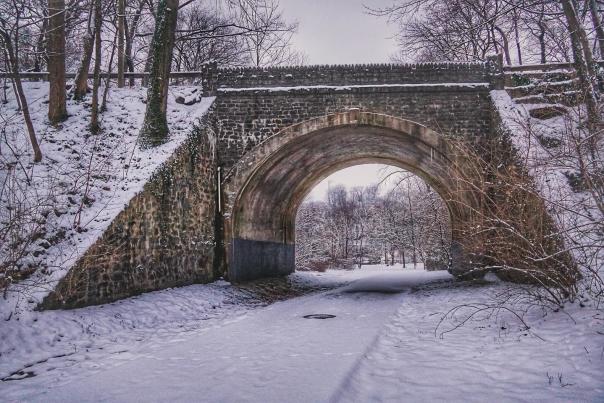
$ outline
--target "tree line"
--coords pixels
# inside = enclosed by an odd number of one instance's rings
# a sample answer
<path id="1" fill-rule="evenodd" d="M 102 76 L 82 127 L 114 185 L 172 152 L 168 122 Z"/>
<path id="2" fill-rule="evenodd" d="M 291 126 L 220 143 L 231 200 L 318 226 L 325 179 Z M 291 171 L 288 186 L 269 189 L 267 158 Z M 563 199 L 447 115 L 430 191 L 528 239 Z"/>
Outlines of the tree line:
<path id="1" fill-rule="evenodd" d="M 388 265 L 401 264 L 416 267 L 422 263 L 429 269 L 445 269 L 449 262 L 450 233 L 449 213 L 442 199 L 431 187 L 417 177 L 406 172 L 397 171 L 389 175 L 396 178 L 396 185 L 385 191 L 380 191 L 380 186 L 376 185 L 348 189 L 341 185 L 330 187 L 325 201 L 308 201 L 302 204 L 298 212 L 296 223 L 296 267 L 300 270 L 324 270 L 328 268 L 347 268 L 360 267 L 364 264 L 384 263 Z"/>
<path id="2" fill-rule="evenodd" d="M 224 0 L 215 2 L 202 0 L 8 0 L 0 2 L 0 68 L 11 73 L 11 83 L 24 119 L 36 162 L 40 161 L 42 156 L 28 107 L 27 97 L 22 84 L 21 72 L 48 72 L 49 87 L 48 120 L 54 126 L 68 119 L 67 98 L 82 100 L 91 94 L 90 134 L 97 134 L 100 130 L 99 116 L 107 105 L 107 90 L 111 83 L 109 79 L 101 80 L 101 72 L 117 72 L 117 87 L 134 86 L 134 78 L 126 79 L 125 72 L 148 72 L 148 78 L 142 81 L 148 88 L 146 118 L 140 134 L 142 146 L 154 146 L 165 141 L 168 134 L 166 118 L 167 92 L 171 71 L 200 71 L 206 63 L 214 62 L 222 66 L 254 66 L 261 67 L 286 64 L 300 64 L 304 62 L 304 55 L 292 48 L 291 39 L 297 28 L 297 23 L 286 21 L 277 0 Z M 66 70 L 77 73 L 73 85 L 67 86 Z"/>
<path id="3" fill-rule="evenodd" d="M 598 105 L 600 94 L 599 68 L 595 60 L 604 58 L 604 28 L 602 24 L 602 2 L 597 0 L 400 0 L 390 6 L 381 8 L 367 7 L 370 13 L 386 18 L 399 26 L 397 38 L 400 50 L 393 58 L 394 62 L 406 61 L 435 62 L 444 60 L 466 62 L 485 61 L 489 55 L 502 54 L 506 65 L 532 63 L 565 62 L 574 64 L 580 82 L 580 86 L 588 112 L 587 122 L 591 133 L 595 133 L 601 120 Z"/>
<path id="4" fill-rule="evenodd" d="M 207 62 L 214 61 L 223 66 L 300 64 L 305 56 L 291 47 L 291 38 L 297 27 L 297 23 L 287 22 L 276 0 L 132 0 L 7 0 L 0 3 L 0 40 L 3 50 L 0 56 L 5 71 L 12 72 L 14 90 L 18 97 L 36 162 L 42 158 L 19 75 L 21 71 L 48 71 L 50 84 L 48 118 L 53 125 L 68 118 L 65 66 L 77 66 L 77 76 L 69 96 L 80 99 L 89 91 L 88 80 L 92 78 L 91 134 L 99 132 L 99 116 L 105 104 L 109 79 L 105 84 L 105 91 L 101 94 L 101 71 L 117 71 L 117 87 L 125 86 L 125 72 L 149 72 L 146 117 L 140 134 L 142 146 L 154 146 L 165 141 L 168 134 L 165 113 L 170 72 L 176 70 L 199 70 Z M 399 25 L 399 39 L 401 51 L 394 60 L 431 61 L 483 61 L 491 54 L 503 53 L 506 64 L 532 62 L 568 61 L 575 64 L 588 111 L 588 123 L 593 132 L 600 122 L 598 110 L 599 91 L 596 59 L 604 54 L 604 31 L 599 0 L 400 0 L 387 7 L 368 11 Z"/>

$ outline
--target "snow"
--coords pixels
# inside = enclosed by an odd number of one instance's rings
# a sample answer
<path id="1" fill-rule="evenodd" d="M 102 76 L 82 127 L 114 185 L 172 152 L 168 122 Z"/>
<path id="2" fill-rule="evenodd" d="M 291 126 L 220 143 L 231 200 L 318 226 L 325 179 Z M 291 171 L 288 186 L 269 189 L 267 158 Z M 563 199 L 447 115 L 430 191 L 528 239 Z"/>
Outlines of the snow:
<path id="1" fill-rule="evenodd" d="M 0 383 L 0 395 L 7 401 L 49 402 L 92 401 L 323 402 L 456 401 L 598 401 L 604 399 L 604 314 L 588 301 L 568 305 L 565 311 L 553 312 L 519 304 L 516 311 L 531 326 L 530 330 L 509 311 L 486 311 L 456 328 L 471 312 L 464 308 L 447 315 L 455 306 L 491 304 L 511 286 L 501 282 L 456 282 L 446 273 L 368 265 L 361 270 L 294 273 L 288 280 L 300 287 L 308 287 L 309 294 L 266 305 L 254 298 L 248 289 L 235 287 L 223 282 L 155 292 L 111 304 L 72 311 L 37 312 L 31 322 L 9 321 L 1 326 L 0 377 L 33 362 L 63 353 L 70 354 L 25 368 L 36 376 Z M 304 319 L 305 315 L 320 313 L 336 315 L 331 319 Z"/>
<path id="2" fill-rule="evenodd" d="M 442 88 L 440 87 L 455 88 L 484 89 L 489 88 L 489 83 L 430 83 L 408 84 L 380 84 L 358 85 L 333 86 L 327 85 L 303 86 L 287 86 L 265 87 L 237 88 L 219 88 L 217 92 L 237 92 L 260 91 L 277 92 L 303 90 L 309 91 L 317 89 L 332 89 L 338 91 L 344 91 L 357 88 Z"/>
<path id="3" fill-rule="evenodd" d="M 596 224 L 604 222 L 601 211 L 596 207 L 594 199 L 587 193 L 574 190 L 570 185 L 567 175 L 578 171 L 578 163 L 572 137 L 580 130 L 578 123 L 584 116 L 584 106 L 566 107 L 568 114 L 544 120 L 532 118 L 528 111 L 534 106 L 530 104 L 518 104 L 504 91 L 491 91 L 491 97 L 501 117 L 503 127 L 510 133 L 511 142 L 518 152 L 519 156 L 533 178 L 540 194 L 543 198 L 550 213 L 557 223 L 569 249 L 575 254 L 577 261 L 581 262 L 581 253 L 591 253 L 589 247 L 601 245 L 602 240 Z M 591 268 L 594 272 L 603 271 L 602 263 L 604 256 L 593 255 L 594 260 L 590 261 Z M 547 149 L 542 145 L 540 139 L 551 139 L 560 142 L 560 146 Z"/>
<path id="4" fill-rule="evenodd" d="M 377 274 L 369 277 L 365 277 L 352 282 L 352 283 L 341 289 L 346 292 L 369 292 L 396 293 L 408 290 L 416 286 L 422 285 L 427 283 L 427 278 L 426 273 L 422 270 L 415 270 L 405 273 L 405 277 L 396 272 L 389 272 Z M 446 280 L 451 280 L 451 276 L 447 271 L 432 272 L 428 282 L 436 282 Z"/>
<path id="5" fill-rule="evenodd" d="M 568 80 L 564 80 L 548 82 L 533 83 L 525 85 L 519 86 L 515 86 L 505 87 L 505 90 L 522 89 L 530 89 L 540 87 L 547 87 L 551 88 L 559 86 L 563 87 L 571 85 L 578 81 L 575 79 L 570 79 Z M 493 90 L 499 92 L 502 90 Z"/>
<path id="6" fill-rule="evenodd" d="M 27 89 L 45 157 L 44 163 L 27 168 L 36 184 L 32 188 L 44 196 L 55 181 L 79 182 L 80 161 L 92 161 L 93 172 L 104 174 L 88 183 L 93 202 L 81 212 L 82 232 L 70 231 L 64 241 L 49 248 L 41 259 L 50 263 L 47 272 L 31 279 L 26 293 L 11 294 L 0 305 L 0 401 L 54 402 L 107 401 L 308 402 L 481 401 L 604 401 L 604 314 L 596 302 L 584 295 L 555 313 L 524 298 L 523 287 L 499 281 L 458 282 L 445 272 L 429 272 L 398 267 L 368 266 L 360 270 L 295 273 L 279 286 L 269 282 L 236 287 L 224 281 L 152 292 L 110 304 L 68 311 L 35 312 L 31 309 L 48 289 L 48 281 L 60 278 L 68 266 L 96 239 L 153 172 L 184 140 L 193 119 L 206 112 L 213 99 L 191 106 L 177 105 L 170 96 L 169 113 L 172 136 L 168 143 L 151 151 L 138 150 L 135 139 L 144 113 L 143 89 L 112 90 L 110 104 L 101 124 L 108 135 L 103 144 L 84 137 L 88 116 L 86 104 L 69 103 L 70 119 L 59 129 L 48 127 L 44 118 L 46 84 L 30 83 Z M 569 188 L 562 165 L 543 165 L 548 151 L 531 141 L 527 127 L 550 136 L 565 126 L 564 116 L 543 121 L 531 119 L 527 106 L 515 104 L 505 91 L 490 92 L 512 139 L 554 212 L 584 197 Z M 54 196 L 56 206 L 68 206 L 51 223 L 57 228 L 72 227 L 78 204 L 72 206 L 66 201 L 70 194 L 63 192 Z M 20 151 L 27 150 L 18 113 L 8 119 L 7 137 Z M 307 319 L 303 316 L 318 313 L 336 315 L 330 319 Z M 282 298 L 272 296 L 284 283 L 288 289 Z M 562 214 L 554 215 L 563 227 L 569 218 Z"/>
<path id="7" fill-rule="evenodd" d="M 523 68 L 531 67 L 542 66 L 547 67 L 542 69 L 529 69 L 528 71 L 514 70 L 507 70 L 504 66 L 504 70 L 507 74 L 520 75 L 538 75 L 540 76 L 544 74 L 542 73 L 551 74 L 570 73 L 574 72 L 574 67 L 561 68 L 557 69 L 551 69 L 551 70 L 547 68 L 548 65 L 531 65 L 522 65 Z"/>
<path id="8" fill-rule="evenodd" d="M 146 88 L 109 89 L 107 111 L 100 116 L 102 132 L 98 137 L 89 135 L 90 99 L 83 102 L 68 101 L 69 118 L 57 127 L 50 126 L 46 117 L 47 109 L 48 83 L 27 81 L 24 85 L 33 121 L 44 157 L 41 163 L 33 164 L 21 114 L 16 110 L 16 98 L 9 96 L 7 104 L 0 106 L 0 114 L 5 121 L 6 135 L 3 145 L 9 145 L 11 152 L 2 147 L 0 179 L 4 182 L 7 176 L 6 166 L 14 166 L 15 183 L 25 183 L 28 176 L 32 184 L 22 187 L 18 196 L 24 199 L 37 217 L 44 217 L 44 236 L 30 247 L 30 254 L 20 263 L 38 269 L 34 275 L 9 289 L 7 300 L 0 301 L 0 317 L 6 318 L 12 312 L 31 311 L 64 275 L 75 262 L 102 234 L 112 221 L 141 189 L 157 168 L 170 157 L 186 138 L 196 120 L 208 110 L 215 98 L 203 98 L 200 103 L 190 106 L 176 104 L 174 95 L 189 91 L 182 87 L 171 87 L 168 105 L 169 141 L 159 147 L 143 150 L 138 146 L 137 137 L 144 117 Z M 0 218 L 5 219 L 6 210 L 0 211 Z M 7 249 L 0 247 L 0 253 L 8 253 Z"/>
<path id="9" fill-rule="evenodd" d="M 537 401 L 559 402 L 604 400 L 604 356 L 604 334 L 600 333 L 603 329 L 604 315 L 593 309 L 572 305 L 563 313 L 545 313 L 539 310 L 530 311 L 524 318 L 532 327 L 527 331 L 510 313 L 488 311 L 450 333 L 443 333 L 464 320 L 472 309 L 463 309 L 439 326 L 439 322 L 447 311 L 456 305 L 490 303 L 489 297 L 505 285 L 485 285 L 447 289 L 442 286 L 421 290 L 405 301 L 385 325 L 375 343 L 348 381 L 340 389 L 336 401 L 345 402 L 443 401 L 456 402 L 478 402 L 491 401 L 504 402 Z"/>

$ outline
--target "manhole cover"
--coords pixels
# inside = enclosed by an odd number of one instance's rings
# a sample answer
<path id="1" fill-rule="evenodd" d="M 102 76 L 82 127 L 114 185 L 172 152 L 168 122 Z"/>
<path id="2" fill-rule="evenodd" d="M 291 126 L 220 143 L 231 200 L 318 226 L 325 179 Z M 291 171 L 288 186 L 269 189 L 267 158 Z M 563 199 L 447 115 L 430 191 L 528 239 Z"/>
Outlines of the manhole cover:
<path id="1" fill-rule="evenodd" d="M 305 315 L 304 318 L 309 319 L 328 319 L 337 317 L 335 315 L 327 314 L 308 314 L 310 315 Z"/>

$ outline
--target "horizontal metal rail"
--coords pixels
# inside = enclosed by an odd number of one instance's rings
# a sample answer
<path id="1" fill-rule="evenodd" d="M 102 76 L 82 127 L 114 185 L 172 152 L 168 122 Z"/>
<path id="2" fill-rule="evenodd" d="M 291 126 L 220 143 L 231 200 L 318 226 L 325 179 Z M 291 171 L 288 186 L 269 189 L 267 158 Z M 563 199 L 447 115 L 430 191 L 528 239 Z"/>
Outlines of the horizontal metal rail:
<path id="1" fill-rule="evenodd" d="M 174 72 L 170 73 L 170 78 L 201 78 L 203 73 L 202 71 L 184 71 L 182 72 Z M 37 79 L 48 80 L 49 72 L 21 72 L 19 74 L 22 79 Z M 141 79 L 149 76 L 149 72 L 125 72 L 123 76 L 127 79 L 131 78 L 136 79 Z M 100 76 L 106 79 L 108 75 L 112 79 L 117 79 L 117 73 L 101 73 Z M 0 72 L 0 78 L 12 78 L 14 74 L 6 72 Z M 76 77 L 76 73 L 66 73 L 65 76 L 68 79 L 72 79 Z M 93 75 L 89 73 L 89 79 L 92 79 Z"/>
<path id="2" fill-rule="evenodd" d="M 544 72 L 562 69 L 574 69 L 574 63 L 548 63 L 544 64 L 529 64 L 521 65 L 503 66 L 504 73 L 525 72 Z M 179 71 L 170 73 L 170 78 L 177 79 L 190 79 L 201 78 L 205 72 L 201 71 Z M 18 73 L 22 79 L 35 79 L 48 80 L 48 72 L 28 72 Z M 143 79 L 149 76 L 149 72 L 125 72 L 123 76 L 127 79 Z M 106 79 L 108 75 L 112 79 L 117 79 L 117 73 L 113 72 L 109 73 L 101 73 L 101 77 Z M 14 73 L 8 72 L 0 72 L 0 78 L 12 78 Z M 75 79 L 76 73 L 66 73 L 66 79 Z M 604 68 L 604 61 L 597 61 L 597 65 Z M 92 74 L 89 74 L 89 78 L 92 79 Z"/>
<path id="3" fill-rule="evenodd" d="M 574 69 L 574 63 L 547 63 L 545 64 L 529 64 L 523 65 L 503 66 L 504 73 L 525 72 L 545 72 L 555 70 L 562 70 L 566 69 L 570 70 Z M 604 67 L 604 61 L 597 61 L 598 67 Z"/>

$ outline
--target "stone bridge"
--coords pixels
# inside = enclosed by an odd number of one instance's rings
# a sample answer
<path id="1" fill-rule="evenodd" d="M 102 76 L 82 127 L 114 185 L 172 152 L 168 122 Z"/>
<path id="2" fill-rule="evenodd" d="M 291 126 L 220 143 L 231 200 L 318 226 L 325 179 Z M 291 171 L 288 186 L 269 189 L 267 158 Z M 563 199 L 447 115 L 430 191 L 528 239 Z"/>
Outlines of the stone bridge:
<path id="1" fill-rule="evenodd" d="M 224 247 L 217 250 L 221 269 L 231 280 L 240 281 L 266 276 L 287 274 L 294 271 L 295 218 L 298 207 L 308 192 L 320 181 L 337 170 L 360 163 L 379 162 L 398 166 L 419 174 L 449 201 L 454 193 L 448 186 L 454 182 L 449 178 L 445 134 L 471 138 L 483 138 L 491 135 L 491 108 L 489 89 L 493 80 L 485 64 L 429 64 L 414 66 L 335 66 L 266 70 L 234 70 L 217 72 L 209 86 L 217 96 L 213 111 L 218 143 L 217 163 L 222 172 L 221 237 Z M 461 215 L 452 214 L 454 224 Z M 457 209 L 450 205 L 452 213 Z"/>
<path id="2" fill-rule="evenodd" d="M 204 95 L 217 97 L 210 111 L 195 127 L 190 138 L 159 171 L 116 219 L 105 234 L 77 263 L 43 303 L 44 308 L 73 307 L 101 303 L 152 290 L 213 280 L 224 276 L 234 282 L 291 273 L 294 269 L 296 211 L 307 193 L 321 180 L 337 170 L 362 163 L 377 162 L 398 166 L 417 174 L 433 186 L 447 203 L 451 216 L 453 240 L 453 274 L 462 275 L 470 268 L 461 249 L 456 229 L 467 217 L 467 208 L 481 208 L 472 200 L 463 200 L 450 173 L 455 158 L 448 143 L 453 139 L 462 139 L 472 144 L 491 141 L 498 136 L 489 89 L 502 88 L 503 72 L 497 58 L 485 63 L 456 63 L 405 65 L 367 65 L 224 69 L 208 68 L 203 75 Z"/>

